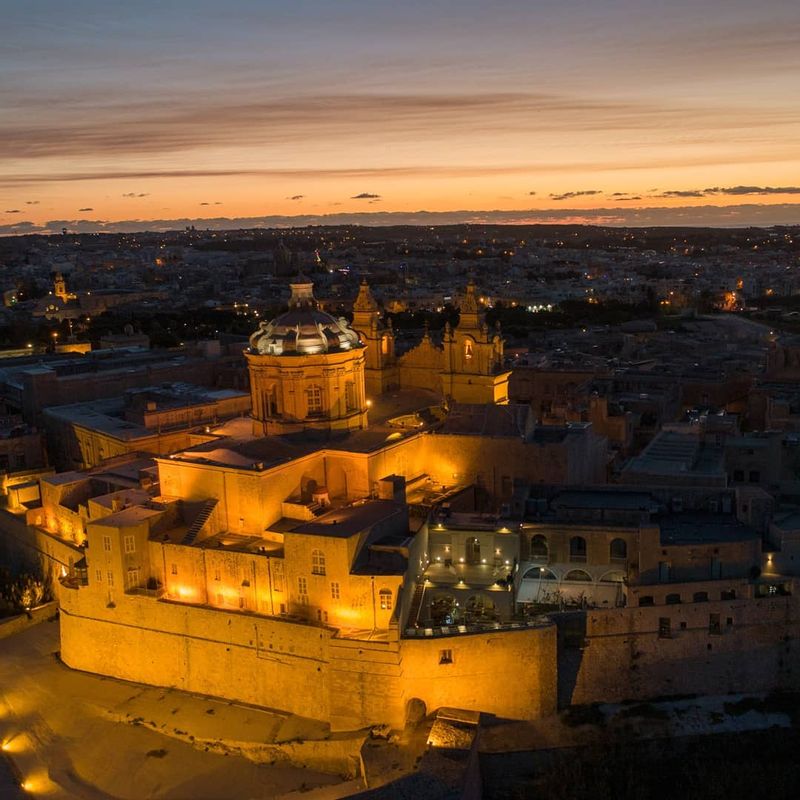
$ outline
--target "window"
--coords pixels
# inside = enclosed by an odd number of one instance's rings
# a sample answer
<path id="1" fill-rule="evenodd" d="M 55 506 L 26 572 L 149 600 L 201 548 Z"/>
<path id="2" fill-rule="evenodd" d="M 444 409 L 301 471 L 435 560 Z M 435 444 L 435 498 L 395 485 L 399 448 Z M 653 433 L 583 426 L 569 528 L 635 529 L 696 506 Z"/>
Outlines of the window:
<path id="1" fill-rule="evenodd" d="M 439 664 L 453 664 L 453 655 L 451 649 L 440 650 L 439 660 Z"/>
<path id="2" fill-rule="evenodd" d="M 666 601 L 665 599 L 666 604 L 681 604 L 681 595 L 677 593 L 666 594 Z"/>
<path id="3" fill-rule="evenodd" d="M 481 550 L 480 539 L 473 537 L 468 539 L 466 545 L 466 559 L 468 564 L 476 565 L 481 563 Z"/>
<path id="4" fill-rule="evenodd" d="M 312 567 L 311 572 L 315 575 L 320 575 L 324 576 L 326 573 L 326 567 L 325 556 L 323 552 L 316 549 L 312 551 Z"/>
<path id="5" fill-rule="evenodd" d="M 760 471 L 754 470 L 750 470 L 748 478 L 750 483 L 760 483 Z"/>
<path id="6" fill-rule="evenodd" d="M 726 625 L 730 627 L 731 626 L 733 625 L 733 618 L 731 617 L 727 617 L 726 620 Z"/>
<path id="7" fill-rule="evenodd" d="M 709 635 L 721 635 L 721 627 L 720 614 L 709 614 Z"/>
<path id="8" fill-rule="evenodd" d="M 744 482 L 744 470 L 733 470 L 733 482 Z"/>
<path id="9" fill-rule="evenodd" d="M 331 590 L 331 598 L 334 600 L 340 600 L 340 584 L 337 582 L 332 582 L 330 586 Z"/>
<path id="10" fill-rule="evenodd" d="M 114 585 L 114 576 L 112 571 L 108 571 L 107 574 L 107 580 L 109 587 L 113 587 Z"/>
<path id="11" fill-rule="evenodd" d="M 627 558 L 627 544 L 625 540 L 620 538 L 615 538 L 610 544 L 610 558 L 612 562 L 617 561 L 625 561 Z"/>
<path id="12" fill-rule="evenodd" d="M 97 583 L 102 582 L 102 570 L 98 569 L 97 568 L 95 575 Z"/>
<path id="13" fill-rule="evenodd" d="M 311 385 L 306 390 L 307 405 L 308 411 L 308 416 L 321 416 L 323 412 L 322 393 L 321 387 L 317 385 Z"/>
<path id="14" fill-rule="evenodd" d="M 464 347 L 464 357 L 465 361 L 471 360 L 473 355 L 473 348 L 471 340 L 466 340 Z"/>
<path id="15" fill-rule="evenodd" d="M 695 592 L 693 598 L 693 602 L 697 603 L 702 602 L 708 602 L 709 598 L 707 592 L 702 591 L 700 592 Z"/>
<path id="16" fill-rule="evenodd" d="M 298 577 L 298 590 L 300 595 L 308 595 L 308 590 L 307 579 L 304 577 Z"/>
<path id="17" fill-rule="evenodd" d="M 654 606 L 654 600 L 653 596 L 641 596 L 639 599 L 639 606 Z"/>
<path id="18" fill-rule="evenodd" d="M 171 565 L 171 574 L 173 575 L 177 575 L 178 571 L 177 564 L 173 563 Z"/>
<path id="19" fill-rule="evenodd" d="M 548 545 L 546 537 L 542 535 L 536 535 L 531 539 L 530 548 L 530 556 L 532 561 L 546 561 L 548 558 Z"/>
<path id="20" fill-rule="evenodd" d="M 586 562 L 587 558 L 587 548 L 586 541 L 583 537 L 578 536 L 570 538 L 570 562 Z"/>
<path id="21" fill-rule="evenodd" d="M 126 580 L 126 589 L 131 589 L 137 587 L 139 584 L 139 570 L 135 568 L 127 569 Z"/>
<path id="22" fill-rule="evenodd" d="M 736 592 L 733 588 L 729 590 L 725 590 L 721 591 L 720 600 L 724 601 L 736 600 Z"/>
<path id="23" fill-rule="evenodd" d="M 345 399 L 346 411 L 350 412 L 356 410 L 357 406 L 356 401 L 356 395 L 355 384 L 352 380 L 345 383 Z"/>
<path id="24" fill-rule="evenodd" d="M 135 537 L 132 535 L 124 535 L 124 551 L 126 554 L 135 553 Z"/>
<path id="25" fill-rule="evenodd" d="M 277 389 L 275 385 L 271 385 L 265 392 L 263 396 L 264 415 L 267 419 L 278 415 L 277 404 Z"/>
<path id="26" fill-rule="evenodd" d="M 103 536 L 103 547 L 105 552 L 111 552 L 112 548 L 111 538 L 108 536 Z"/>
<path id="27" fill-rule="evenodd" d="M 663 639 L 667 639 L 671 638 L 671 627 L 670 618 L 661 617 L 659 620 L 658 637 Z"/>
<path id="28" fill-rule="evenodd" d="M 392 609 L 393 598 L 392 597 L 392 592 L 388 589 L 381 589 L 379 592 L 380 606 L 381 610 L 387 611 Z"/>

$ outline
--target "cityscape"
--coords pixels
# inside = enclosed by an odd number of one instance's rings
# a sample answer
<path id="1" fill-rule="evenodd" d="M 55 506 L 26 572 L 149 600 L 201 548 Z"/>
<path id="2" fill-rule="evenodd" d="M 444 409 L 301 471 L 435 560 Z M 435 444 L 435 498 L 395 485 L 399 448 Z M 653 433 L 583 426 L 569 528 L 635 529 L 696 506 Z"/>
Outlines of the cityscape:
<path id="1" fill-rule="evenodd" d="M 0 163 L 0 796 L 11 798 L 470 798 L 795 798 L 800 788 L 800 152 L 793 88 L 800 74 L 800 9 L 781 1 L 688 3 L 620 2 L 403 4 L 199 2 L 117 7 L 88 0 L 69 11 L 49 1 L 8 9 L 3 28 Z"/>

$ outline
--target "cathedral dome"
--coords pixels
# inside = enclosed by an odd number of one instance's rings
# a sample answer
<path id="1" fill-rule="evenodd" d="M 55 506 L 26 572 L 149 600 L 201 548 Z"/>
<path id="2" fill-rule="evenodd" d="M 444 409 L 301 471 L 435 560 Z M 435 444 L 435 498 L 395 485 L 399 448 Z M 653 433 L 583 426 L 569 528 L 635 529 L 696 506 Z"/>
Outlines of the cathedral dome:
<path id="1" fill-rule="evenodd" d="M 268 323 L 264 321 L 250 337 L 250 353 L 268 355 L 309 355 L 321 353 L 346 351 L 360 346 L 358 335 L 350 328 L 344 317 L 338 319 L 318 308 L 313 293 L 313 282 L 301 277 L 290 285 L 292 293 L 289 303 L 289 310 Z"/>

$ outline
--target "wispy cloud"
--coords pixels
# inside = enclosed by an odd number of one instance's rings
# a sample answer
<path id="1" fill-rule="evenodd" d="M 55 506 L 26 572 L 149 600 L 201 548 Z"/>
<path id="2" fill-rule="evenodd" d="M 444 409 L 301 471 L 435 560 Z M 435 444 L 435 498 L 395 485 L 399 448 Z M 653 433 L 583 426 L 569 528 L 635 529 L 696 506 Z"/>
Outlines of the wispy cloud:
<path id="1" fill-rule="evenodd" d="M 669 190 L 650 196 L 661 198 L 700 198 L 718 196 L 756 196 L 779 195 L 791 195 L 800 194 L 800 186 L 786 186 L 780 187 L 739 185 L 730 187 L 712 187 L 703 189 L 681 190 Z"/>
<path id="2" fill-rule="evenodd" d="M 95 210 L 91 207 L 86 207 L 78 209 L 79 212 L 89 212 Z"/>
<path id="3" fill-rule="evenodd" d="M 143 193 L 130 192 L 126 193 L 122 193 L 122 197 L 127 198 L 141 198 L 149 196 L 149 193 Z"/>
<path id="4" fill-rule="evenodd" d="M 381 199 L 381 195 L 365 192 L 363 192 L 358 194 L 351 197 L 350 199 L 356 199 L 377 200 Z"/>
<path id="5" fill-rule="evenodd" d="M 571 199 L 584 196 L 590 196 L 602 194 L 601 190 L 583 190 L 581 191 L 575 191 L 558 194 L 549 194 L 550 198 L 557 201 L 562 201 L 567 199 Z"/>
<path id="6" fill-rule="evenodd" d="M 6 209 L 5 212 L 7 214 L 16 214 L 21 213 L 19 209 Z"/>
<path id="7" fill-rule="evenodd" d="M 296 195 L 293 195 L 286 198 L 286 199 L 294 201 L 298 201 L 304 199 L 304 195 L 300 194 Z"/>

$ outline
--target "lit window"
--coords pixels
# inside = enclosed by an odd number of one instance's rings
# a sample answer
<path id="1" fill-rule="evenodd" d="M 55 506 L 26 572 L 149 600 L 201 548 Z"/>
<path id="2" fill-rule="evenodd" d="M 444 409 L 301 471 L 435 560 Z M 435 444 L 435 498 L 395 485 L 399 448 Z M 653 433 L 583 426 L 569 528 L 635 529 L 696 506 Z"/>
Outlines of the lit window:
<path id="1" fill-rule="evenodd" d="M 386 589 L 381 589 L 379 593 L 380 605 L 381 610 L 392 610 L 392 594 L 390 590 Z"/>
<path id="2" fill-rule="evenodd" d="M 452 649 L 440 650 L 439 664 L 449 664 L 453 663 L 453 658 Z"/>
<path id="3" fill-rule="evenodd" d="M 124 552 L 129 554 L 135 552 L 135 537 L 132 535 L 126 535 L 124 538 Z"/>
<path id="4" fill-rule="evenodd" d="M 111 552 L 112 548 L 111 539 L 109 536 L 104 536 L 103 539 L 103 547 L 106 552 Z"/>
<path id="5" fill-rule="evenodd" d="M 340 600 L 340 584 L 337 582 L 331 582 L 331 598 L 334 600 Z"/>
<path id="6" fill-rule="evenodd" d="M 312 553 L 312 574 L 317 575 L 326 575 L 326 567 L 325 556 L 323 552 L 319 550 L 314 550 Z"/>

